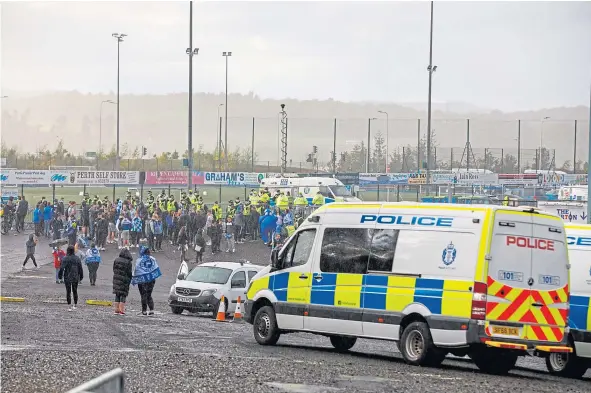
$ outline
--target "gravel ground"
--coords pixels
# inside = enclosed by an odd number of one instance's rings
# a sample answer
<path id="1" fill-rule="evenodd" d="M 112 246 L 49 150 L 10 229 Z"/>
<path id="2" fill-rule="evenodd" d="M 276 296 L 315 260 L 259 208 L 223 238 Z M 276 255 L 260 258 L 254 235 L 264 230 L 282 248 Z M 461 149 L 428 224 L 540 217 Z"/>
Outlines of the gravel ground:
<path id="1" fill-rule="evenodd" d="M 276 347 L 262 347 L 255 342 L 250 325 L 242 323 L 219 323 L 199 315 L 172 315 L 166 305 L 167 294 L 178 269 L 178 254 L 169 249 L 156 255 L 163 271 L 163 277 L 158 280 L 154 292 L 157 314 L 152 317 L 138 316 L 139 294 L 135 288 L 131 289 L 126 317 L 113 315 L 110 308 L 82 305 L 76 312 L 66 312 L 64 285 L 55 284 L 53 265 L 47 264 L 37 270 L 17 272 L 22 256 L 25 236 L 2 236 L 2 296 L 25 296 L 26 303 L 1 303 L 1 378 L 3 392 L 63 392 L 116 367 L 120 367 L 125 371 L 127 392 L 308 392 L 390 392 L 394 391 L 461 392 L 591 392 L 591 371 L 582 382 L 549 376 L 541 359 L 531 358 L 520 360 L 518 368 L 505 377 L 496 377 L 480 373 L 468 360 L 449 357 L 439 369 L 411 367 L 403 363 L 394 343 L 360 339 L 350 354 L 339 354 L 332 351 L 328 338 L 297 333 L 283 336 Z M 79 289 L 82 304 L 85 299 L 112 300 L 111 289 L 112 260 L 118 252 L 112 248 L 103 254 L 104 264 L 100 269 L 96 287 L 89 287 L 87 279 Z M 238 245 L 237 254 L 218 254 L 217 259 L 231 261 L 243 258 L 256 263 L 267 264 L 269 250 L 258 242 Z M 45 243 L 38 246 L 38 254 L 50 252 Z"/>

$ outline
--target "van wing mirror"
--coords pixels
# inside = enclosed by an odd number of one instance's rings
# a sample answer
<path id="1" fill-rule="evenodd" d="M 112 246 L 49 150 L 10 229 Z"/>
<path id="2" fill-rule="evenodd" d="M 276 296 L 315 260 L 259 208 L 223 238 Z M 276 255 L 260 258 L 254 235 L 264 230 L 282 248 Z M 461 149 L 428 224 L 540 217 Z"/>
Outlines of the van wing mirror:
<path id="1" fill-rule="evenodd" d="M 282 267 L 280 266 L 281 262 L 278 255 L 279 251 L 278 249 L 274 249 L 271 254 L 271 264 L 272 270 L 278 270 Z"/>
<path id="2" fill-rule="evenodd" d="M 182 272 L 178 274 L 177 279 L 180 280 L 184 280 L 186 277 L 185 273 Z"/>

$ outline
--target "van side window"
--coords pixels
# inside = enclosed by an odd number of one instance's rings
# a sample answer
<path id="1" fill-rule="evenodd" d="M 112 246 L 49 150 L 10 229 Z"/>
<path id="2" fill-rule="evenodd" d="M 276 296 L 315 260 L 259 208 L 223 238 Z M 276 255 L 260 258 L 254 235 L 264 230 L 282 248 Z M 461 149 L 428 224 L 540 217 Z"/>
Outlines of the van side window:
<path id="1" fill-rule="evenodd" d="M 236 273 L 235 273 L 231 280 L 231 288 L 245 288 L 246 286 L 246 276 L 244 271 L 240 271 Z"/>
<path id="2" fill-rule="evenodd" d="M 293 239 L 292 240 L 289 245 L 284 258 L 283 268 L 287 268 L 306 264 L 308 260 L 313 247 L 316 234 L 316 229 L 308 229 L 310 230 L 305 230 L 297 234 L 297 238 Z"/>
<path id="3" fill-rule="evenodd" d="M 320 265 L 321 272 L 366 274 L 367 272 L 371 241 L 371 235 L 368 229 L 354 228 L 325 228 L 324 233 L 321 250 Z"/>
<path id="4" fill-rule="evenodd" d="M 392 272 L 393 261 L 399 234 L 399 230 L 387 229 L 379 229 L 375 230 L 372 230 L 373 233 L 371 245 L 371 253 L 369 257 L 369 264 L 368 269 L 369 271 Z"/>

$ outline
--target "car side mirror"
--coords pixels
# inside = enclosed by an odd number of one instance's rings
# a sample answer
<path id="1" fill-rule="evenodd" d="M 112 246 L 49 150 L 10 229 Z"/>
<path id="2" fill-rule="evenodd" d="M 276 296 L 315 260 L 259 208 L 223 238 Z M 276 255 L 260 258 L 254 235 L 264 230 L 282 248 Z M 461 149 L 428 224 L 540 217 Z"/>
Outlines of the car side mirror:
<path id="1" fill-rule="evenodd" d="M 183 273 L 179 273 L 177 277 L 178 280 L 184 280 L 186 277 L 187 276 Z"/>

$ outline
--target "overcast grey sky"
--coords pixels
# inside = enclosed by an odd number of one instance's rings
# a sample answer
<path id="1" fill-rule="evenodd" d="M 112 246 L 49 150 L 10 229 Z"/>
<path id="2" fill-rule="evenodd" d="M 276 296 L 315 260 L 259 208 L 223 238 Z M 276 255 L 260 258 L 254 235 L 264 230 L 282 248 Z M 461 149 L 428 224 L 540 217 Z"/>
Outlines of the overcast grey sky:
<path id="1" fill-rule="evenodd" d="M 221 51 L 232 51 L 229 70 L 229 91 L 246 93 L 252 90 L 261 97 L 311 99 L 332 98 L 345 101 L 426 102 L 430 2 L 231 2 L 194 2 L 194 46 L 201 48 L 194 64 L 194 91 L 221 92 L 224 88 L 224 62 Z M 434 78 L 433 100 L 437 102 L 460 101 L 484 107 L 510 111 L 561 106 L 589 105 L 589 87 L 591 79 L 591 2 L 439 2 L 435 2 L 434 42 L 434 64 L 439 65 Z M 189 2 L 2 2 L 1 19 L 2 88 L 13 90 L 77 90 L 85 92 L 106 92 L 116 90 L 116 42 L 110 33 L 123 32 L 129 35 L 121 47 L 121 91 L 128 93 L 165 93 L 187 91 Z"/>

